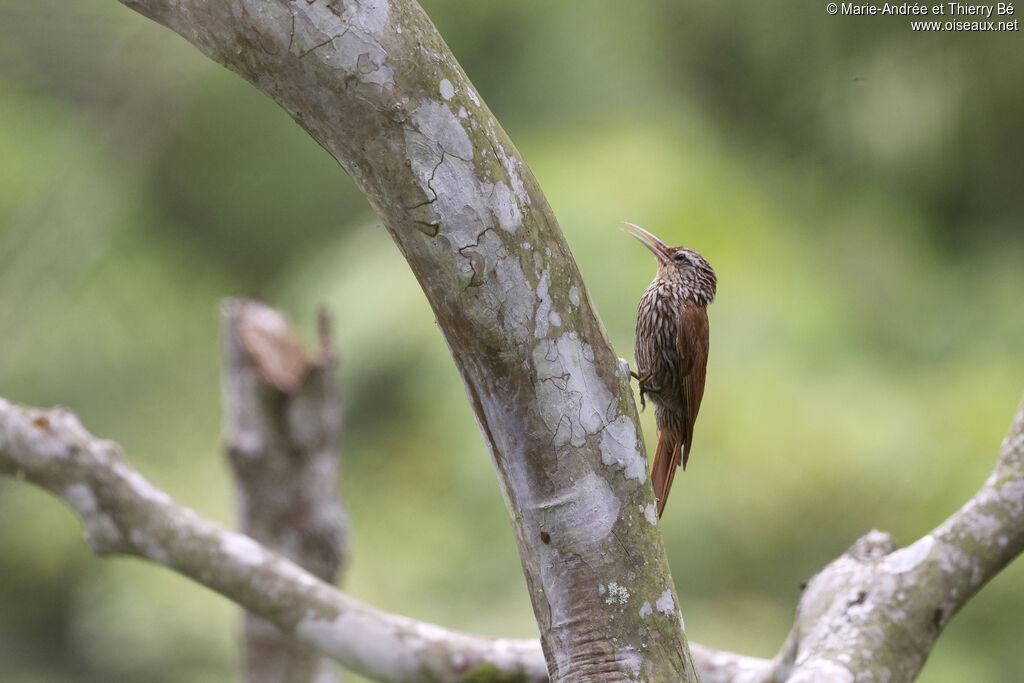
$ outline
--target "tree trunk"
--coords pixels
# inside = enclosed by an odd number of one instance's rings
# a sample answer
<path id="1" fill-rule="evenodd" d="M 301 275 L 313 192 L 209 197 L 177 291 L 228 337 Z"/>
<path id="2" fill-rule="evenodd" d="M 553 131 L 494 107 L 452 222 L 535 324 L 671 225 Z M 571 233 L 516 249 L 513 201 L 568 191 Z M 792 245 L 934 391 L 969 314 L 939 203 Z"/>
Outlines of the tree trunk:
<path id="1" fill-rule="evenodd" d="M 625 366 L 616 358 L 552 212 L 531 173 L 422 10 L 411 0 L 348 0 L 339 2 L 123 0 L 125 4 L 178 32 L 211 58 L 243 76 L 280 104 L 351 174 L 385 224 L 421 284 L 448 343 L 496 467 L 509 512 L 552 680 L 698 680 L 682 628 L 682 620 L 647 481 L 645 452 Z"/>

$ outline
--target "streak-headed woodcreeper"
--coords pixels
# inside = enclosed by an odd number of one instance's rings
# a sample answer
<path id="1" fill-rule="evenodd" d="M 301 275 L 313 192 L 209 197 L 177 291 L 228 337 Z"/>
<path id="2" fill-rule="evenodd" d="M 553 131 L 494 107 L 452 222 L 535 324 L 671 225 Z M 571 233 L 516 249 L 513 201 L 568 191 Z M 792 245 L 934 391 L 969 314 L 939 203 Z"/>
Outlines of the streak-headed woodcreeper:
<path id="1" fill-rule="evenodd" d="M 693 436 L 693 429 L 703 395 L 709 346 L 709 327 L 706 307 L 714 299 L 717 284 L 715 272 L 703 256 L 693 249 L 681 246 L 668 246 L 648 231 L 626 222 L 630 229 L 623 230 L 646 245 L 657 257 L 657 274 L 640 299 L 636 328 L 635 345 L 636 373 L 631 373 L 638 380 L 642 407 L 648 395 L 656 406 L 656 421 L 659 437 L 651 474 L 659 518 L 662 514 L 678 466 L 686 467 Z"/>

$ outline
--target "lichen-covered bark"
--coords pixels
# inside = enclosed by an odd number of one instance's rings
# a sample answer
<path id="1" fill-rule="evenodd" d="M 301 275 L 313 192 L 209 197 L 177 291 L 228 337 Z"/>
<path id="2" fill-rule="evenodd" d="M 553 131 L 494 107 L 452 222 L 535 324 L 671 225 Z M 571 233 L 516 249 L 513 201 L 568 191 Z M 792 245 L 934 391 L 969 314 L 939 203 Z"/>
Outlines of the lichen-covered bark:
<path id="1" fill-rule="evenodd" d="M 255 300 L 228 299 L 220 306 L 225 363 L 222 377 L 223 437 L 234 478 L 240 530 L 265 547 L 291 560 L 327 583 L 335 583 L 346 550 L 348 529 L 338 490 L 340 409 L 335 382 L 336 358 L 329 344 L 326 314 L 321 314 L 321 348 L 316 355 L 307 352 L 281 313 Z M 242 666 L 243 683 L 333 683 L 339 679 L 336 663 L 309 646 L 296 641 L 259 616 L 245 612 Z"/>
<path id="2" fill-rule="evenodd" d="M 284 107 L 357 181 L 415 272 L 451 349 L 499 475 L 553 680 L 697 680 L 687 649 L 679 608 L 661 538 L 647 513 L 654 500 L 646 476 L 646 459 L 626 372 L 616 359 L 571 255 L 537 183 L 421 9 L 411 0 L 224 0 L 123 0 L 125 4 L 177 31 L 213 59 L 242 75 Z"/>

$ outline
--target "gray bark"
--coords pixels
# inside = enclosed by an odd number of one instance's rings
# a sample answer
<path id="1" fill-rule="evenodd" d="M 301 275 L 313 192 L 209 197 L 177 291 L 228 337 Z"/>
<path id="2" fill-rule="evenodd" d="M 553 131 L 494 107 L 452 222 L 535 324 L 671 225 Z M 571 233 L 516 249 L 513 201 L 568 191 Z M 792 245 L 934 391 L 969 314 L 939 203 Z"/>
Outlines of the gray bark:
<path id="1" fill-rule="evenodd" d="M 531 173 L 422 10 L 411 0 L 282 1 L 124 0 L 125 4 L 178 32 L 211 58 L 246 78 L 287 110 L 355 179 L 384 223 L 419 280 L 448 343 L 496 467 L 514 531 L 552 680 L 698 680 L 686 644 L 677 597 L 655 517 L 644 448 L 626 370 L 616 358 L 552 212 Z"/>
<path id="2" fill-rule="evenodd" d="M 348 533 L 346 517 L 338 494 L 340 409 L 335 382 L 336 359 L 330 345 L 326 314 L 321 312 L 321 350 L 309 355 L 281 313 L 259 302 L 230 298 L 221 305 L 221 319 L 225 361 L 222 382 L 224 410 L 223 438 L 234 477 L 239 524 L 242 532 L 328 583 L 335 583 L 344 559 Z M 244 617 L 243 662 L 242 680 L 246 683 L 334 683 L 339 680 L 336 663 L 309 646 L 299 643 L 262 618 L 247 612 Z"/>

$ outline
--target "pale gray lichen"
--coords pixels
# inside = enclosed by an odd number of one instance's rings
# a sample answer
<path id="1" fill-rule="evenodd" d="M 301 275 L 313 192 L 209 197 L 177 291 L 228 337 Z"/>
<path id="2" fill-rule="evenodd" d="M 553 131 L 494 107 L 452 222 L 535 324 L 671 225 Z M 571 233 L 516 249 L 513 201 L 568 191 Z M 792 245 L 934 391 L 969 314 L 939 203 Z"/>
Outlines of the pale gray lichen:
<path id="1" fill-rule="evenodd" d="M 480 295 L 486 305 L 492 309 L 499 312 L 512 341 L 517 345 L 529 340 L 530 334 L 529 323 L 534 316 L 536 298 L 532 287 L 517 259 L 508 257 L 494 271 L 495 286 L 482 288 Z M 502 246 L 500 237 L 491 230 L 480 236 L 479 249 L 485 253 L 497 253 Z"/>
<path id="2" fill-rule="evenodd" d="M 519 197 L 504 180 L 485 182 L 479 179 L 473 164 L 474 153 L 473 144 L 460 118 L 441 102 L 422 100 L 412 116 L 412 125 L 404 129 L 407 156 L 415 176 L 427 199 L 427 204 L 409 209 L 421 214 L 432 212 L 436 217 L 432 223 L 443 226 L 445 238 L 457 252 L 478 244 L 479 237 L 489 228 L 496 227 L 513 234 L 522 226 L 523 218 L 519 203 Z"/>
<path id="3" fill-rule="evenodd" d="M 495 183 L 482 182 L 481 187 L 491 212 L 497 220 L 500 228 L 506 232 L 514 233 L 522 226 L 522 212 L 517 201 L 516 196 L 524 196 L 523 192 L 516 195 L 503 180 Z"/>
<path id="4" fill-rule="evenodd" d="M 445 237 L 456 251 L 476 245 L 479 235 L 493 224 L 488 206 L 482 194 L 471 162 L 442 152 L 438 145 L 420 133 L 407 128 L 405 132 L 408 153 L 412 168 L 423 191 L 430 201 L 429 208 L 433 210 L 439 223 L 443 224 Z"/>
<path id="5" fill-rule="evenodd" d="M 912 570 L 929 556 L 935 541 L 932 535 L 928 534 L 911 545 L 888 554 L 882 562 L 882 569 L 893 574 L 901 574 Z"/>
<path id="6" fill-rule="evenodd" d="M 566 552 L 602 541 L 612 530 L 619 517 L 621 503 L 606 480 L 594 472 L 575 480 L 572 485 L 536 503 L 543 512 L 544 527 L 551 530 L 551 536 L 559 540 L 560 548 Z"/>
<path id="7" fill-rule="evenodd" d="M 609 605 L 625 605 L 628 601 L 630 594 L 627 588 L 618 584 L 617 582 L 610 582 L 607 587 L 608 596 L 605 600 L 605 603 Z"/>
<path id="8" fill-rule="evenodd" d="M 623 474 L 628 478 L 643 483 L 647 477 L 647 462 L 638 447 L 638 441 L 635 423 L 629 417 L 622 415 L 606 425 L 602 433 L 601 446 L 602 462 L 607 466 L 615 466 L 623 470 Z"/>
<path id="9" fill-rule="evenodd" d="M 643 513 L 646 520 L 652 525 L 656 525 L 658 521 L 656 505 L 653 502 L 642 507 Z"/>
<path id="10" fill-rule="evenodd" d="M 532 355 L 539 382 L 537 391 L 542 418 L 554 436 L 553 446 L 570 444 L 578 447 L 584 444 L 588 435 L 596 434 L 616 419 L 614 398 L 597 371 L 591 346 L 582 342 L 578 333 L 569 331 L 554 339 L 542 339 L 534 348 Z"/>
<path id="11" fill-rule="evenodd" d="M 440 82 L 439 91 L 442 98 L 447 101 L 451 99 L 455 94 L 456 90 L 451 81 L 446 78 L 442 78 Z"/>
<path id="12" fill-rule="evenodd" d="M 653 609 L 649 601 L 644 601 L 638 613 L 639 617 L 643 619 L 649 616 L 653 613 Z"/>
<path id="13" fill-rule="evenodd" d="M 379 40 L 383 34 L 388 22 L 391 3 L 386 0 L 361 0 L 357 3 L 345 4 L 345 18 L 349 23 L 369 36 Z"/>
<path id="14" fill-rule="evenodd" d="M 661 595 L 656 602 L 655 606 L 658 611 L 666 614 L 671 615 L 676 611 L 673 595 L 671 590 L 667 589 Z"/>
<path id="15" fill-rule="evenodd" d="M 426 99 L 421 101 L 412 117 L 412 122 L 415 127 L 425 138 L 438 146 L 441 151 L 466 161 L 473 160 L 473 146 L 469 136 L 459 119 L 451 111 L 446 104 Z"/>
<path id="16" fill-rule="evenodd" d="M 502 165 L 508 175 L 513 194 L 517 197 L 527 206 L 531 205 L 532 203 L 529 193 L 523 180 L 524 175 L 528 175 L 522 161 L 516 157 L 512 157 L 505 153 L 504 146 L 498 144 L 499 155 Z"/>
<path id="17" fill-rule="evenodd" d="M 324 65 L 357 75 L 362 82 L 383 85 L 394 82 L 394 71 L 386 64 L 387 55 L 380 42 L 389 15 L 389 4 L 383 0 L 367 0 L 348 7 L 344 18 L 338 17 L 327 3 L 310 4 L 300 13 L 283 13 L 272 22 L 264 22 L 267 26 L 276 25 L 279 33 L 286 25 L 290 34 L 286 41 L 278 37 L 278 41 L 290 45 L 292 53 L 303 59 L 313 52 Z"/>

